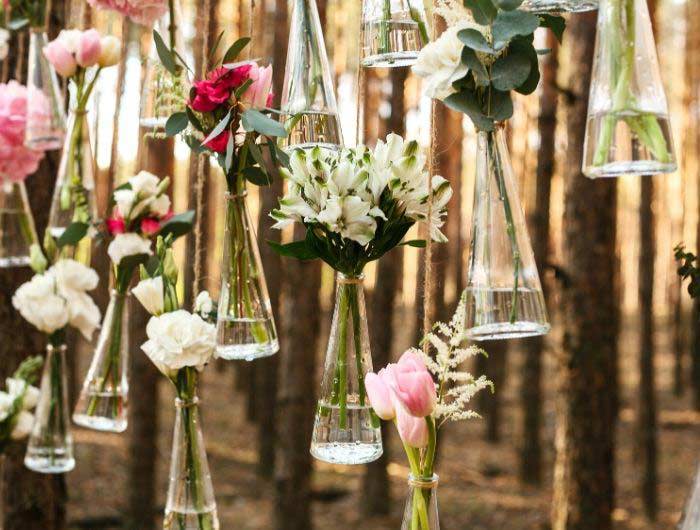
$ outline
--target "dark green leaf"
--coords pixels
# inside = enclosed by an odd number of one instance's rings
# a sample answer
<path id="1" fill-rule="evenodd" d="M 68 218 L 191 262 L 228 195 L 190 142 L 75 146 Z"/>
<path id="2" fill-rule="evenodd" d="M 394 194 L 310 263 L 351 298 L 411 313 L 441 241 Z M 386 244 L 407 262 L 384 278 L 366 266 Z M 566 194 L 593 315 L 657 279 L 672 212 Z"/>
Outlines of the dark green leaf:
<path id="1" fill-rule="evenodd" d="M 194 223 L 195 215 L 194 209 L 180 214 L 173 216 L 162 225 L 158 235 L 164 238 L 171 234 L 174 240 L 186 234 L 191 230 Z"/>
<path id="2" fill-rule="evenodd" d="M 251 166 L 243 169 L 243 176 L 250 182 L 256 185 L 261 186 L 268 186 L 270 183 L 270 179 L 268 175 L 262 168 L 255 166 Z"/>
<path id="3" fill-rule="evenodd" d="M 254 160 L 259 166 L 263 168 L 266 166 L 264 158 L 260 149 L 258 145 L 252 140 L 248 142 L 248 149 Z"/>
<path id="4" fill-rule="evenodd" d="M 522 85 L 529 77 L 531 66 L 530 58 L 525 53 L 513 51 L 507 55 L 499 57 L 494 63 L 492 67 L 491 74 L 492 84 L 497 90 L 506 91 L 512 90 Z"/>
<path id="5" fill-rule="evenodd" d="M 483 131 L 492 131 L 494 126 L 493 120 L 489 117 L 485 115 L 473 92 L 469 91 L 463 91 L 451 95 L 443 101 L 448 107 L 468 115 L 473 122 L 476 128 Z"/>
<path id="6" fill-rule="evenodd" d="M 500 11 L 493 23 L 492 32 L 494 48 L 500 49 L 509 43 L 515 37 L 520 35 L 524 36 L 532 34 L 539 26 L 540 20 L 537 15 L 521 11 Z"/>
<path id="7" fill-rule="evenodd" d="M 511 11 L 517 9 L 523 2 L 523 0 L 496 0 L 496 3 L 499 8 L 505 11 Z"/>
<path id="8" fill-rule="evenodd" d="M 211 50 L 208 55 L 207 62 L 210 65 L 217 52 L 222 39 L 225 33 L 225 30 L 220 32 Z"/>
<path id="9" fill-rule="evenodd" d="M 80 222 L 73 222 L 68 226 L 57 240 L 56 243 L 57 247 L 61 248 L 65 246 L 74 246 L 86 236 L 89 228 L 89 224 Z"/>
<path id="10" fill-rule="evenodd" d="M 267 146 L 271 146 L 270 150 L 275 152 L 278 160 L 282 165 L 284 167 L 289 167 L 290 160 L 288 155 L 285 151 L 280 148 L 276 142 L 270 141 Z"/>
<path id="11" fill-rule="evenodd" d="M 463 0 L 463 5 L 471 11 L 475 21 L 479 24 L 484 25 L 490 25 L 490 24 L 496 16 L 497 12 L 496 8 L 491 0 Z"/>
<path id="12" fill-rule="evenodd" d="M 282 256 L 291 257 L 302 260 L 310 260 L 318 258 L 318 254 L 308 245 L 306 240 L 301 240 L 286 244 L 282 244 L 268 240 L 268 242 L 272 249 Z"/>
<path id="13" fill-rule="evenodd" d="M 187 70 L 194 76 L 194 72 L 187 63 L 185 59 L 176 51 L 178 50 L 172 50 L 172 51 L 174 55 Z"/>
<path id="14" fill-rule="evenodd" d="M 566 22 L 564 18 L 560 16 L 551 15 L 547 14 L 539 14 L 540 22 L 541 27 L 549 28 L 553 32 L 557 39 L 561 44 L 563 36 L 566 26 Z"/>
<path id="15" fill-rule="evenodd" d="M 473 50 L 493 54 L 498 53 L 486 40 L 480 32 L 471 28 L 465 29 L 458 32 L 458 37 L 461 42 Z"/>
<path id="16" fill-rule="evenodd" d="M 223 60 L 223 64 L 233 63 L 236 59 L 240 53 L 247 45 L 251 39 L 248 37 L 243 37 L 234 42 L 229 48 L 225 54 Z"/>
<path id="17" fill-rule="evenodd" d="M 139 265 L 147 263 L 150 257 L 148 254 L 137 254 L 123 257 L 119 264 L 119 268 L 126 271 L 132 271 L 136 269 Z M 132 274 L 130 272 L 129 276 Z"/>
<path id="18" fill-rule="evenodd" d="M 163 66 L 173 75 L 177 75 L 177 68 L 174 57 L 170 50 L 163 40 L 160 34 L 155 30 L 153 30 L 153 37 L 157 52 Z"/>
<path id="19" fill-rule="evenodd" d="M 526 95 L 530 94 L 536 90 L 540 78 L 539 67 L 539 62 L 537 54 L 531 40 L 527 37 L 520 37 L 513 40 L 509 48 L 509 52 L 527 56 L 529 58 L 531 66 L 529 75 L 525 82 L 515 89 L 519 93 Z"/>
<path id="20" fill-rule="evenodd" d="M 253 109 L 248 109 L 243 113 L 241 122 L 245 131 L 255 131 L 262 135 L 276 137 L 287 137 L 287 132 L 283 126 L 278 122 Z"/>
<path id="21" fill-rule="evenodd" d="M 204 132 L 201 123 L 195 114 L 189 106 L 185 106 L 185 111 L 189 120 L 189 121 L 193 126 L 196 129 L 201 132 Z"/>
<path id="22" fill-rule="evenodd" d="M 179 112 L 170 116 L 166 122 L 165 131 L 167 136 L 174 136 L 178 134 L 187 128 L 189 121 L 188 116 L 186 112 Z"/>
<path id="23" fill-rule="evenodd" d="M 206 144 L 212 140 L 217 137 L 225 130 L 228 125 L 231 118 L 231 112 L 229 111 L 224 118 L 217 125 L 207 137 L 202 142 L 202 144 Z"/>
<path id="24" fill-rule="evenodd" d="M 246 92 L 253 82 L 253 80 L 249 78 L 239 87 L 235 90 L 235 95 L 236 99 L 240 99 L 241 96 Z"/>
<path id="25" fill-rule="evenodd" d="M 504 121 L 512 117 L 513 113 L 513 103 L 509 92 L 505 92 L 494 90 L 491 96 L 491 115 L 495 121 Z"/>
<path id="26" fill-rule="evenodd" d="M 470 69 L 474 77 L 475 83 L 479 86 L 487 86 L 489 83 L 489 75 L 486 69 L 477 56 L 474 50 L 466 46 L 462 49 L 461 62 Z"/>
<path id="27" fill-rule="evenodd" d="M 406 241 L 400 244 L 399 246 L 408 246 L 418 248 L 425 248 L 426 246 L 426 240 L 422 240 L 418 239 L 420 240 L 412 240 Z"/>

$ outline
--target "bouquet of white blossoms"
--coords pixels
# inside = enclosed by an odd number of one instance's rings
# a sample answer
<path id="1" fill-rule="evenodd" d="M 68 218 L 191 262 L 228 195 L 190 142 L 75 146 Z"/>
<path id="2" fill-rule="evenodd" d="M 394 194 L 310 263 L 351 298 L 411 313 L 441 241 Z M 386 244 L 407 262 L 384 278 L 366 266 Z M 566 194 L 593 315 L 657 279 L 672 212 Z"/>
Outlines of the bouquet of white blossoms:
<path id="1" fill-rule="evenodd" d="M 23 439 L 27 437 L 32 428 L 34 417 L 31 411 L 35 408 L 39 400 L 40 394 L 39 389 L 33 386 L 37 379 L 38 373 L 44 360 L 40 356 L 28 357 L 23 361 L 12 376 L 6 380 L 6 391 L 0 391 L 0 454 L 2 454 L 10 441 Z"/>

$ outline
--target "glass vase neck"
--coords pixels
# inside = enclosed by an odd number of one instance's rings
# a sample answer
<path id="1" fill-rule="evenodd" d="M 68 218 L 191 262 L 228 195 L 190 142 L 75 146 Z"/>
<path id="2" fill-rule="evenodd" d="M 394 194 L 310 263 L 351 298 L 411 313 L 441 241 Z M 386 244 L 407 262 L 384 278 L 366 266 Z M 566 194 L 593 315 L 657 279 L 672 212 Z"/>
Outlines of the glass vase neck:
<path id="1" fill-rule="evenodd" d="M 353 285 L 351 284 L 359 285 L 363 285 L 365 277 L 364 272 L 356 275 L 352 275 L 339 272 L 336 274 L 338 284 L 347 285 Z"/>
<path id="2" fill-rule="evenodd" d="M 181 398 L 179 397 L 175 398 L 175 406 L 178 410 L 195 407 L 199 406 L 200 400 L 198 396 L 194 395 L 193 397 L 187 398 Z"/>

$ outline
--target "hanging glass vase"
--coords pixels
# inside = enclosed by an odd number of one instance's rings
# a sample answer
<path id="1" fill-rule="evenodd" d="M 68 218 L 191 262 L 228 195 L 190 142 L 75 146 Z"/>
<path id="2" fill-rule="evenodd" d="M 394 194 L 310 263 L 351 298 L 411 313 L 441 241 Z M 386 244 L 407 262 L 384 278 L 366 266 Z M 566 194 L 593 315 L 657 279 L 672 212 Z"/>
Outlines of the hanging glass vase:
<path id="1" fill-rule="evenodd" d="M 631 174 L 648 175 L 673 172 L 677 167 L 668 114 L 668 106 L 660 74 L 653 33 L 646 0 L 601 0 L 598 16 L 597 34 L 584 147 L 583 173 L 590 178 L 613 177 Z"/>
<path id="2" fill-rule="evenodd" d="M 25 144 L 29 147 L 36 150 L 53 150 L 61 148 L 66 132 L 66 120 L 64 108 L 64 101 L 56 73 L 43 54 L 43 49 L 48 42 L 47 34 L 44 28 L 31 28 L 29 35 L 28 75 L 27 80 L 28 89 L 26 129 L 25 134 Z"/>
<path id="3" fill-rule="evenodd" d="M 424 9 L 422 0 L 363 0 L 362 6 L 361 59 L 362 66 L 369 67 L 394 67 L 409 66 L 415 63 L 421 49 L 429 40 Z"/>
<path id="4" fill-rule="evenodd" d="M 140 114 L 140 125 L 152 135 L 165 138 L 165 125 L 169 117 L 176 112 L 184 112 L 189 90 L 188 86 L 187 71 L 177 62 L 178 75 L 174 75 L 164 68 L 159 58 L 155 44 L 151 42 L 149 56 L 144 60 L 145 68 L 141 97 Z M 187 57 L 182 38 L 180 1 L 171 2 L 172 16 L 170 9 L 155 23 L 153 29 L 159 33 L 168 47 L 175 50 L 182 58 Z"/>
<path id="5" fill-rule="evenodd" d="M 316 459 L 337 464 L 362 464 L 378 459 L 383 451 L 379 420 L 373 412 L 367 398 L 364 383 L 365 374 L 372 371 L 372 363 L 363 288 L 363 277 L 348 277 L 339 273 L 337 277 L 336 299 L 312 438 L 311 453 Z"/>
<path id="6" fill-rule="evenodd" d="M 71 113 L 66 140 L 63 149 L 49 215 L 48 228 L 52 236 L 59 238 L 72 222 L 92 223 L 97 217 L 95 191 L 94 164 L 86 112 L 78 110 Z M 74 248 L 64 248 L 64 257 L 70 257 L 90 266 L 92 241 L 88 233 Z"/>
<path id="7" fill-rule="evenodd" d="M 504 127 L 499 123 L 493 132 L 478 131 L 476 176 L 472 224 L 472 232 L 466 293 L 467 303 L 466 333 L 470 340 L 511 339 L 546 334 L 550 329 L 540 281 L 521 205 L 505 138 Z"/>
<path id="8" fill-rule="evenodd" d="M 278 338 L 255 233 L 248 210 L 246 199 L 246 192 L 239 194 L 226 194 L 226 223 L 224 235 L 224 250 L 222 266 L 222 278 L 218 310 L 217 329 L 217 357 L 229 360 L 243 359 L 249 361 L 275 354 L 279 349 Z"/>
<path id="9" fill-rule="evenodd" d="M 170 468 L 169 482 L 163 526 L 164 530 L 216 530 L 220 528 L 213 488 L 200 422 L 198 400 L 195 395 L 184 399 L 179 398 L 175 400 L 176 414 Z"/>
<path id="10" fill-rule="evenodd" d="M 75 461 L 73 455 L 73 447 L 68 410 L 68 401 L 65 358 L 66 348 L 64 344 L 56 346 L 49 344 L 46 350 L 46 357 L 40 387 L 40 397 L 36 408 L 34 424 L 28 442 L 24 462 L 25 466 L 35 472 L 51 474 L 64 473 L 72 470 L 75 466 Z"/>
<path id="11" fill-rule="evenodd" d="M 343 143 L 331 71 L 329 65 L 317 7 L 316 0 L 294 0 L 292 7 L 287 61 L 285 71 L 285 77 L 281 99 L 281 119 L 289 134 L 283 141 L 283 145 L 286 149 L 319 146 L 335 149 L 339 148 Z"/>
<path id="12" fill-rule="evenodd" d="M 120 293 L 113 289 L 110 300 L 102 325 L 97 344 L 88 373 L 83 383 L 82 389 L 73 414 L 73 421 L 78 425 L 100 431 L 121 432 L 126 430 L 128 422 L 128 399 L 129 303 L 130 293 Z"/>
<path id="13" fill-rule="evenodd" d="M 698 465 L 691 491 L 689 496 L 679 525 L 677 530 L 697 530 L 700 526 L 700 465 Z"/>
<path id="14" fill-rule="evenodd" d="M 30 262 L 30 247 L 38 242 L 37 234 L 32 213 L 30 207 L 24 181 L 14 182 L 7 178 L 0 176 L 0 268 L 27 266 Z"/>
<path id="15" fill-rule="evenodd" d="M 554 14 L 569 12 L 573 13 L 589 11 L 597 9 L 599 4 L 599 0 L 526 0 L 521 4 L 520 9 L 531 12 L 540 13 L 556 13 Z"/>
<path id="16" fill-rule="evenodd" d="M 401 530 L 440 530 L 438 511 L 437 498 L 438 476 L 434 475 L 430 478 L 419 478 L 415 477 L 411 474 L 408 481 L 409 489 L 404 511 Z"/>

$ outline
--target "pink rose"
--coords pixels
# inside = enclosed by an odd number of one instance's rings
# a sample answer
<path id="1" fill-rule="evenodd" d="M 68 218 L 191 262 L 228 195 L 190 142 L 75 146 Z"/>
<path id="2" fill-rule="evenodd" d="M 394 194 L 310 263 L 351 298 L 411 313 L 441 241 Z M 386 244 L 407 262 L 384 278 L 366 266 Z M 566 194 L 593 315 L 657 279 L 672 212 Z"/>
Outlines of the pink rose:
<path id="1" fill-rule="evenodd" d="M 116 213 L 111 219 L 107 219 L 106 223 L 108 231 L 113 235 L 125 233 L 126 229 L 125 222 L 123 217 L 117 214 Z"/>
<path id="2" fill-rule="evenodd" d="M 226 151 L 226 150 L 230 135 L 230 130 L 224 130 L 221 134 L 204 144 L 208 148 L 213 151 L 218 153 L 222 153 Z"/>
<path id="3" fill-rule="evenodd" d="M 271 92 L 272 82 L 272 66 L 260 67 L 257 65 L 252 65 L 250 72 L 249 77 L 253 82 L 241 97 L 240 101 L 246 108 L 261 109 L 266 108 L 271 102 L 273 96 Z"/>
<path id="4" fill-rule="evenodd" d="M 100 33 L 96 29 L 91 29 L 83 32 L 82 31 L 76 52 L 76 61 L 79 66 L 86 68 L 95 65 L 100 57 L 102 49 Z"/>
<path id="5" fill-rule="evenodd" d="M 200 112 L 211 112 L 229 100 L 234 89 L 242 85 L 247 79 L 252 66 L 251 64 L 247 63 L 233 68 L 219 67 L 208 74 L 207 79 L 200 81 L 194 83 L 195 95 L 189 105 L 193 110 Z"/>
<path id="6" fill-rule="evenodd" d="M 401 440 L 407 445 L 414 448 L 423 448 L 428 446 L 429 440 L 429 432 L 426 420 L 422 418 L 415 417 L 408 413 L 400 407 L 397 407 L 396 416 L 397 427 Z"/>
<path id="7" fill-rule="evenodd" d="M 396 416 L 396 412 L 394 404 L 392 391 L 385 379 L 386 369 L 381 369 L 378 374 L 372 373 L 367 373 L 365 377 L 365 386 L 370 403 L 378 417 L 384 420 L 393 420 Z"/>
<path id="8" fill-rule="evenodd" d="M 398 363 L 387 366 L 387 380 L 399 403 L 413 416 L 422 418 L 432 414 L 437 402 L 437 394 L 434 382 L 422 358 L 415 352 L 408 351 L 403 354 Z"/>
<path id="9" fill-rule="evenodd" d="M 157 234 L 160 230 L 161 226 L 160 222 L 156 219 L 150 218 L 144 218 L 141 222 L 141 232 L 145 235 L 149 236 Z"/>
<path id="10" fill-rule="evenodd" d="M 77 67 L 77 63 L 74 56 L 60 37 L 48 43 L 43 49 L 44 55 L 54 68 L 58 74 L 64 77 L 69 77 L 75 74 Z"/>

